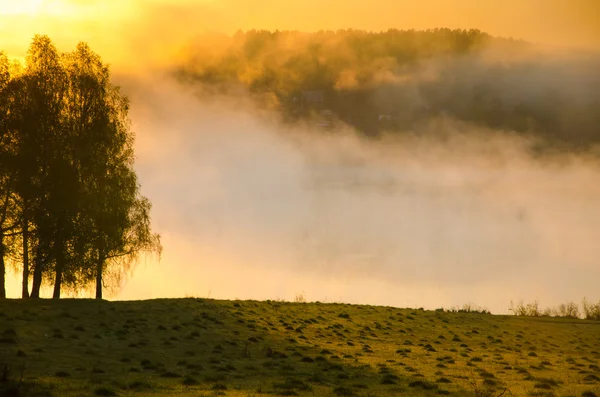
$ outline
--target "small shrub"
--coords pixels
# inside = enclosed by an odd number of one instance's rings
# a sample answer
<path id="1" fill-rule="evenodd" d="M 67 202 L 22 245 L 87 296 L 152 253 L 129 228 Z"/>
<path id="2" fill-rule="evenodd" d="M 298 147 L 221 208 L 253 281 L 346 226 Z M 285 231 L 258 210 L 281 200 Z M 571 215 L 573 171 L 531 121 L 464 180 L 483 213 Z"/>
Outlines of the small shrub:
<path id="1" fill-rule="evenodd" d="M 599 302 L 594 304 L 589 302 L 588 302 L 586 298 L 584 298 L 582 303 L 583 315 L 584 318 L 590 320 L 600 320 L 600 300 Z"/>
<path id="2" fill-rule="evenodd" d="M 297 379 L 289 378 L 283 382 L 279 383 L 276 383 L 272 386 L 276 389 L 287 390 L 296 390 L 294 389 L 303 390 L 309 390 L 310 388 L 311 387 L 301 380 Z"/>
<path id="3" fill-rule="evenodd" d="M 182 383 L 183 385 L 188 386 L 194 386 L 199 384 L 199 383 L 195 378 L 190 376 L 187 376 L 183 379 Z"/>
<path id="4" fill-rule="evenodd" d="M 181 377 L 181 375 L 171 371 L 169 371 L 162 373 L 160 376 L 164 378 L 177 378 Z"/>
<path id="5" fill-rule="evenodd" d="M 354 396 L 354 392 L 352 388 L 339 386 L 340 387 L 337 387 L 333 390 L 334 394 L 338 395 L 339 396 Z"/>
<path id="6" fill-rule="evenodd" d="M 483 385 L 490 387 L 491 386 L 496 386 L 497 384 L 498 383 L 494 380 L 489 378 L 485 378 L 483 382 L 482 381 Z"/>
<path id="7" fill-rule="evenodd" d="M 397 383 L 398 377 L 392 374 L 387 374 L 382 378 L 381 383 L 381 384 L 388 385 L 392 385 Z"/>
<path id="8" fill-rule="evenodd" d="M 557 309 L 557 314 L 559 317 L 574 318 L 578 318 L 580 317 L 580 313 L 579 308 L 577 304 L 573 302 L 569 302 L 565 304 L 560 304 Z"/>
<path id="9" fill-rule="evenodd" d="M 600 378 L 598 376 L 591 374 L 587 375 L 583 378 L 583 380 L 584 382 L 589 383 L 593 383 L 600 382 Z"/>
<path id="10" fill-rule="evenodd" d="M 306 299 L 304 293 L 305 292 L 300 292 L 295 295 L 294 302 L 297 303 L 306 303 Z"/>
<path id="11" fill-rule="evenodd" d="M 139 380 L 131 382 L 127 385 L 127 389 L 132 390 L 138 391 L 151 390 L 152 386 L 148 382 L 140 380 Z"/>
<path id="12" fill-rule="evenodd" d="M 424 390 L 434 390 L 438 388 L 439 387 L 435 384 L 427 381 L 418 380 L 416 381 L 410 382 L 408 386 L 412 388 L 420 388 Z"/>
<path id="13" fill-rule="evenodd" d="M 95 388 L 94 393 L 97 397 L 98 396 L 108 397 L 117 396 L 117 393 L 111 389 L 105 387 Z"/>
<path id="14" fill-rule="evenodd" d="M 511 300 L 510 304 L 509 311 L 512 311 L 515 315 L 520 316 L 540 316 L 543 314 L 540 308 L 539 303 L 536 299 L 533 303 L 525 304 L 521 300 L 515 305 Z"/>

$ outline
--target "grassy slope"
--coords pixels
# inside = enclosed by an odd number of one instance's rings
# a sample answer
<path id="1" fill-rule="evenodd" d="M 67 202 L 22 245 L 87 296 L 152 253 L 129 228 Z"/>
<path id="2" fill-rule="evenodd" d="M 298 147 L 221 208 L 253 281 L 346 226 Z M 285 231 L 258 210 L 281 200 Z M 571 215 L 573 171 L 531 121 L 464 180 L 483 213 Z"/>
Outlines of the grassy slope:
<path id="1" fill-rule="evenodd" d="M 331 396 L 342 395 L 374 396 L 411 395 L 469 395 L 476 388 L 507 386 L 513 395 L 564 396 L 600 396 L 600 323 L 581 320 L 526 318 L 459 313 L 442 313 L 419 310 L 336 304 L 206 300 L 202 298 L 122 302 L 98 302 L 89 300 L 33 301 L 0 301 L 0 395 L 42 395 L 65 396 L 106 395 L 132 396 L 159 395 L 209 396 L 216 395 L 240 396 L 281 395 Z M 4 367 L 9 367 L 8 381 L 2 382 Z M 22 376 L 20 393 L 16 385 Z"/>

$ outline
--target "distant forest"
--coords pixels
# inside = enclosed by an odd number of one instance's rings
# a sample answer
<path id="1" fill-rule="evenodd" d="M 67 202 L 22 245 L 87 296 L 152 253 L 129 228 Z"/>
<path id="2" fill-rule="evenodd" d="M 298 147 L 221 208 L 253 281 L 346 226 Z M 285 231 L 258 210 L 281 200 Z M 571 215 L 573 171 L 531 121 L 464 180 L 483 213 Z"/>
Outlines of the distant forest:
<path id="1" fill-rule="evenodd" d="M 433 29 L 424 31 L 406 30 L 393 30 L 377 33 L 354 30 L 324 31 L 313 33 L 255 30 L 239 32 L 232 36 L 201 37 L 189 48 L 184 62 L 173 73 L 183 82 L 201 84 L 206 94 L 248 92 L 262 104 L 279 109 L 289 122 L 314 116 L 321 126 L 329 127 L 339 121 L 352 125 L 365 134 L 376 135 L 386 131 L 424 131 L 423 125 L 441 115 L 487 127 L 542 137 L 545 142 L 561 148 L 586 149 L 600 141 L 600 58 L 595 54 L 552 54 L 530 43 L 518 40 L 494 37 L 478 30 Z"/>

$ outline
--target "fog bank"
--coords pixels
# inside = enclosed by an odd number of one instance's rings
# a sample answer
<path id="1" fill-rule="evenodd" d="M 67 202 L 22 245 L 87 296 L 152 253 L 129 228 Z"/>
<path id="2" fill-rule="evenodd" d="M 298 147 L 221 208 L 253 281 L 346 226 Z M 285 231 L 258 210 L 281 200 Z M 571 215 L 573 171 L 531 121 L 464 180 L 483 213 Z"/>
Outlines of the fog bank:
<path id="1" fill-rule="evenodd" d="M 549 306 L 568 300 L 598 299 L 595 281 L 600 274 L 597 227 L 600 220 L 598 163 L 591 157 L 562 154 L 534 159 L 528 152 L 533 143 L 505 131 L 486 130 L 444 117 L 434 119 L 421 131 L 369 140 L 347 128 L 330 134 L 309 125 L 292 127 L 278 123 L 276 115 L 258 111 L 244 101 L 220 98 L 206 102 L 196 98 L 191 89 L 165 79 L 160 84 L 129 81 L 133 106 L 131 115 L 138 135 L 137 162 L 143 193 L 152 199 L 154 226 L 162 235 L 165 249 L 162 263 L 144 263 L 116 297 L 122 299 L 186 296 L 202 296 L 248 299 L 293 299 L 298 292 L 310 300 L 355 302 L 401 306 L 446 307 L 471 302 L 505 313 L 510 300 L 538 300 Z"/>

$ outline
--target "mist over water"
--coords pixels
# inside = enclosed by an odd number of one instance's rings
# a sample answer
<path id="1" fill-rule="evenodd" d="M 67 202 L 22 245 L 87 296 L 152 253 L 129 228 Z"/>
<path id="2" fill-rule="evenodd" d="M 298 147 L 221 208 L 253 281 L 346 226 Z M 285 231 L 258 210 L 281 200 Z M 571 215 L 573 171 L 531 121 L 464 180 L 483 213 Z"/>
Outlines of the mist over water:
<path id="1" fill-rule="evenodd" d="M 115 81 L 131 99 L 131 117 L 136 137 L 137 168 L 143 194 L 153 203 L 153 229 L 162 235 L 163 259 L 144 258 L 122 286 L 112 291 L 111 299 L 138 299 L 192 296 L 231 299 L 293 299 L 299 293 L 310 301 L 359 303 L 434 308 L 474 303 L 497 313 L 507 313 L 510 301 L 539 301 L 544 307 L 583 299 L 600 300 L 597 284 L 600 274 L 600 166 L 596 151 L 537 153 L 540 142 L 509 129 L 505 120 L 492 120 L 496 124 L 468 122 L 449 116 L 467 114 L 484 100 L 471 94 L 477 90 L 495 93 L 508 110 L 521 102 L 545 116 L 561 109 L 551 126 L 563 140 L 579 136 L 593 143 L 599 129 L 591 109 L 599 105 L 598 54 L 583 59 L 555 54 L 518 54 L 522 60 L 500 51 L 486 51 L 482 57 L 461 57 L 456 62 L 433 60 L 391 76 L 373 98 L 398 109 L 409 119 L 415 114 L 421 114 L 407 131 L 369 139 L 348 125 L 326 132 L 311 121 L 296 125 L 282 122 L 279 113 L 257 107 L 248 95 L 225 96 L 207 95 L 198 84 L 177 82 L 166 70 L 115 69 Z M 6 285 L 9 296 L 19 296 L 18 275 Z M 544 134 L 542 122 L 536 132 Z"/>
<path id="2" fill-rule="evenodd" d="M 348 127 L 330 133 L 309 124 L 293 127 L 279 122 L 276 115 L 253 107 L 248 101 L 229 98 L 199 99 L 190 88 L 167 78 L 149 85 L 144 79 L 124 79 L 123 88 L 132 98 L 132 118 L 137 137 L 137 167 L 143 192 L 153 201 L 153 226 L 162 234 L 164 251 L 160 265 L 151 260 L 140 264 L 122 290 L 113 297 L 120 299 L 190 296 L 249 299 L 292 299 L 300 292 L 309 300 L 333 301 L 433 308 L 475 303 L 496 312 L 505 313 L 511 300 L 540 300 L 545 306 L 583 298 L 598 299 L 596 281 L 600 275 L 599 260 L 600 188 L 597 162 L 591 156 L 562 154 L 535 158 L 530 155 L 531 142 L 505 131 L 495 131 L 440 116 L 413 133 L 371 139 L 362 137 Z"/>

